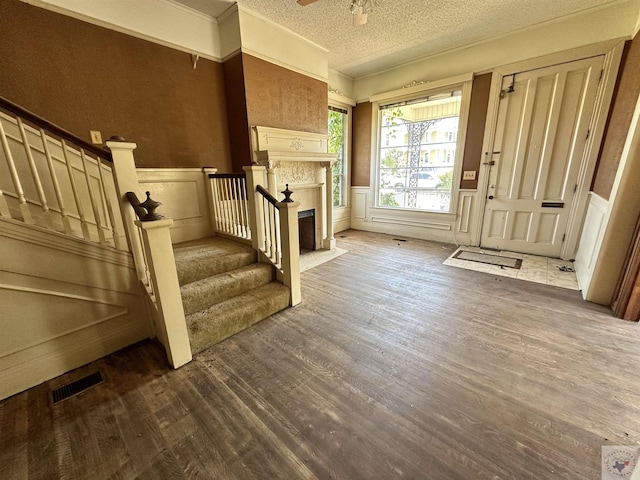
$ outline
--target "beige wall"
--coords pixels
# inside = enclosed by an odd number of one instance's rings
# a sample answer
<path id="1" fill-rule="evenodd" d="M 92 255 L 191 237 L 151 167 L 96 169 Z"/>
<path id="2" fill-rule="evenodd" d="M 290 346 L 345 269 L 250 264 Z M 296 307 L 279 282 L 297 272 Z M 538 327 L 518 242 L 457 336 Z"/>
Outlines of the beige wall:
<path id="1" fill-rule="evenodd" d="M 121 135 L 137 144 L 136 161 L 140 167 L 187 167 L 214 166 L 223 171 L 229 170 L 231 163 L 222 65 L 202 58 L 193 70 L 190 54 L 165 47 L 32 6 L 16 0 L 2 0 L 0 8 L 0 95 L 89 141 L 89 130 L 100 130 L 104 140 L 112 135 Z"/>

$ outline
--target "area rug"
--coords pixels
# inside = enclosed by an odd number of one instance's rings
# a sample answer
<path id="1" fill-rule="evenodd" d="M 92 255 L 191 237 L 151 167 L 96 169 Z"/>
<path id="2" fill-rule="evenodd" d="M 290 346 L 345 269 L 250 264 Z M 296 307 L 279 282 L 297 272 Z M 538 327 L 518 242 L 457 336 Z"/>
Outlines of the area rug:
<path id="1" fill-rule="evenodd" d="M 348 251 L 337 247 L 330 250 L 321 249 L 306 253 L 300 256 L 300 272 L 303 272 L 332 260 L 348 252 Z"/>
<path id="2" fill-rule="evenodd" d="M 463 250 L 459 250 L 452 256 L 457 259 L 470 261 L 511 268 L 520 269 L 522 263 L 522 259 L 496 255 L 488 254 L 480 252 L 475 252 Z"/>

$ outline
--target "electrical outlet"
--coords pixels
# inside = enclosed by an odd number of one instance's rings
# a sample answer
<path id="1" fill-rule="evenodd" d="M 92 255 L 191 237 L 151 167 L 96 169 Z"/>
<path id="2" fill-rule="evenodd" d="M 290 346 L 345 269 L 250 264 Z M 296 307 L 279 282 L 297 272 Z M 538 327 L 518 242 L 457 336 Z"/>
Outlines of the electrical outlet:
<path id="1" fill-rule="evenodd" d="M 100 131 L 90 131 L 90 136 L 92 145 L 93 144 L 101 144 L 103 143 Z"/>
<path id="2" fill-rule="evenodd" d="M 463 171 L 463 180 L 475 180 L 476 178 L 476 171 Z"/>

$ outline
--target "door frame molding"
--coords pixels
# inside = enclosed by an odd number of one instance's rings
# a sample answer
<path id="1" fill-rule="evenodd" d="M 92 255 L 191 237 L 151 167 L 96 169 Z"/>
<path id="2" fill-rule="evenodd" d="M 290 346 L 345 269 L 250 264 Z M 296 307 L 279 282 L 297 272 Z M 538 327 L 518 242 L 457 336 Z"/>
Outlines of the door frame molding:
<path id="1" fill-rule="evenodd" d="M 503 77 L 522 72 L 543 68 L 596 56 L 604 55 L 603 74 L 597 91 L 593 114 L 589 124 L 590 134 L 585 146 L 585 151 L 580 166 L 577 180 L 578 186 L 571 205 L 567 225 L 566 238 L 561 250 L 561 259 L 573 259 L 576 254 L 588 201 L 588 197 L 606 124 L 626 40 L 623 38 L 578 48 L 498 67 L 492 70 L 492 79 L 483 142 L 484 162 L 490 159 L 488 155 L 493 146 Z M 479 171 L 478 188 L 478 226 L 475 230 L 473 240 L 475 245 L 480 245 L 482 228 L 484 221 L 486 202 L 486 195 L 489 179 L 489 170 L 485 164 Z"/>

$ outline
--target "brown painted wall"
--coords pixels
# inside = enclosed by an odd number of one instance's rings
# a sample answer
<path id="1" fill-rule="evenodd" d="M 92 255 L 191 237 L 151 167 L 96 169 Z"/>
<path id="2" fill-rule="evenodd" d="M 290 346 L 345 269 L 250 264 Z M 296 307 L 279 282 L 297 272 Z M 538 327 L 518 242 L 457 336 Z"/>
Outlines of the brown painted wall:
<path id="1" fill-rule="evenodd" d="M 243 67 L 243 55 L 239 53 L 223 63 L 224 72 L 227 112 L 228 112 L 229 138 L 232 162 L 232 170 L 237 173 L 242 173 L 242 166 L 251 164 L 250 130 L 247 116 L 245 87 Z"/>
<path id="2" fill-rule="evenodd" d="M 270 63 L 247 54 L 242 54 L 246 96 L 247 114 L 250 127 L 256 125 L 326 134 L 328 127 L 328 92 L 327 83 L 323 82 Z"/>
<path id="3" fill-rule="evenodd" d="M 0 95 L 89 141 L 89 130 L 100 130 L 105 140 L 112 135 L 120 135 L 138 144 L 136 160 L 139 167 L 185 167 L 216 166 L 222 171 L 229 171 L 231 166 L 226 113 L 223 67 L 218 63 L 201 59 L 193 70 L 190 55 L 13 0 L 1 0 L 0 12 Z"/>
<path id="4" fill-rule="evenodd" d="M 358 103 L 352 110 L 353 131 L 352 154 L 352 163 L 351 182 L 353 186 L 369 186 L 370 182 L 371 154 L 372 104 L 369 102 Z"/>
<path id="5" fill-rule="evenodd" d="M 592 186 L 594 192 L 605 199 L 609 199 L 627 135 L 640 90 L 640 37 L 636 36 L 633 40 L 626 45 L 618 80 L 608 120 L 603 143 L 600 153 L 597 169 Z"/>
<path id="6" fill-rule="evenodd" d="M 491 72 L 474 78 L 473 81 L 467 130 L 466 135 L 462 170 L 476 170 L 476 180 L 461 180 L 460 184 L 460 188 L 467 189 L 477 189 L 477 179 L 483 156 L 482 148 L 491 83 Z"/>

